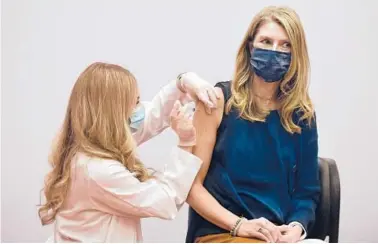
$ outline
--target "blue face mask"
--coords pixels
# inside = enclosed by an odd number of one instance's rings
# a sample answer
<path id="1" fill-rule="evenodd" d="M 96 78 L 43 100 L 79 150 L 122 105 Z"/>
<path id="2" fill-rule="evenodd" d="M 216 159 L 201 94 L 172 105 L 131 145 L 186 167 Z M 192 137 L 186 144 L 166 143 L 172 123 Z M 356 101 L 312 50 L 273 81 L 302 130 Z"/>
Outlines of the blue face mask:
<path id="1" fill-rule="evenodd" d="M 257 48 L 253 48 L 251 55 L 250 62 L 256 75 L 262 78 L 266 82 L 274 82 L 282 80 L 285 75 L 289 69 L 291 61 L 291 53 L 279 52 L 280 51 L 269 50 Z"/>
<path id="2" fill-rule="evenodd" d="M 134 110 L 130 118 L 130 122 L 129 126 L 130 126 L 132 132 L 136 132 L 140 127 L 142 125 L 145 118 L 145 107 L 141 104 L 139 104 Z"/>

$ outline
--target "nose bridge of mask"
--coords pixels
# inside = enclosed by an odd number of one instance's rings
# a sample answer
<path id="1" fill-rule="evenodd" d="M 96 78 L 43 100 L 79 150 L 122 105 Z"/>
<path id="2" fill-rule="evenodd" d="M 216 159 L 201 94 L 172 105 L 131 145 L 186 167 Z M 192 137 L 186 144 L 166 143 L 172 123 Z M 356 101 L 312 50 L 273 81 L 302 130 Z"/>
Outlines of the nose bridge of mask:
<path id="1" fill-rule="evenodd" d="M 285 49 L 280 45 L 279 41 L 274 41 L 272 45 L 271 44 L 270 48 L 267 48 L 267 50 L 282 52 L 285 52 Z"/>
<path id="2" fill-rule="evenodd" d="M 273 51 L 277 51 L 278 43 L 276 42 L 274 42 L 272 49 Z"/>

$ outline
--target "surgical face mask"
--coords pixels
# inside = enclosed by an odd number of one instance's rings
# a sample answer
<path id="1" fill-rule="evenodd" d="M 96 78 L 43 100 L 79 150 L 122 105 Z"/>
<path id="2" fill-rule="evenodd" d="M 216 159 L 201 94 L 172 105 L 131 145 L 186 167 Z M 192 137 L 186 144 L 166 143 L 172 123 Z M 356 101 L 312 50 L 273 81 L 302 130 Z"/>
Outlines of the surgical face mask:
<path id="1" fill-rule="evenodd" d="M 129 126 L 130 126 L 132 132 L 136 132 L 140 127 L 142 125 L 145 118 L 145 106 L 141 103 L 137 105 L 137 106 L 134 110 L 130 118 L 130 122 Z"/>
<path id="2" fill-rule="evenodd" d="M 266 82 L 274 82 L 282 80 L 285 75 L 289 69 L 291 61 L 291 53 L 282 52 L 278 51 L 262 49 L 258 48 L 253 48 L 251 55 L 250 62 L 256 75 L 262 78 Z"/>

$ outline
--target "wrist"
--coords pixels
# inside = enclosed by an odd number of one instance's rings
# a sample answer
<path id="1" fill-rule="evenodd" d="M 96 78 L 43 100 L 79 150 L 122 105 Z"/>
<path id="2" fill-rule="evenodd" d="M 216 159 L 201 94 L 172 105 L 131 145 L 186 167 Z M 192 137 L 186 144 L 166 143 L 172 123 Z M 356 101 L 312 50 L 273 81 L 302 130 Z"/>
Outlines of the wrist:
<path id="1" fill-rule="evenodd" d="M 193 149 L 193 146 L 184 146 L 178 145 L 179 148 L 187 152 L 192 153 Z"/>
<path id="2" fill-rule="evenodd" d="M 298 233 L 300 239 L 302 239 L 306 238 L 307 234 L 306 230 L 305 229 L 301 223 L 295 221 L 290 223 L 289 222 L 289 226 L 296 232 L 294 233 Z"/>
<path id="3" fill-rule="evenodd" d="M 233 225 L 230 231 L 230 235 L 233 236 L 237 236 L 240 228 L 244 221 L 245 220 L 247 220 L 243 217 L 239 217 Z"/>
<path id="4" fill-rule="evenodd" d="M 178 146 L 183 147 L 192 147 L 196 145 L 196 136 L 194 135 L 193 137 L 187 138 L 189 137 L 183 138 L 179 138 L 179 142 Z"/>
<path id="5" fill-rule="evenodd" d="M 180 140 L 178 146 L 181 147 L 192 147 L 196 145 L 196 141 L 195 140 L 189 141 L 184 141 Z"/>
<path id="6" fill-rule="evenodd" d="M 229 214 L 222 222 L 220 227 L 228 231 L 231 231 L 235 224 L 239 218 L 239 217 L 231 213 L 229 213 Z"/>
<path id="7" fill-rule="evenodd" d="M 300 237 L 303 233 L 303 230 L 300 226 L 296 225 L 291 227 L 293 228 L 294 231 L 295 229 L 296 234 L 297 232 Z"/>

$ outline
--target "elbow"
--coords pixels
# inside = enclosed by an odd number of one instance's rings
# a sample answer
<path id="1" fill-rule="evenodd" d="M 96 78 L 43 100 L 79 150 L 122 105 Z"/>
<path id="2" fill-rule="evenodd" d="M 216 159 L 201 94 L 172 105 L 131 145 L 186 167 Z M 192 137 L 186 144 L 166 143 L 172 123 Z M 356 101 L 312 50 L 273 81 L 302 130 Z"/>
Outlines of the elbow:
<path id="1" fill-rule="evenodd" d="M 178 213 L 179 209 L 177 208 L 174 208 L 170 209 L 166 209 L 165 211 L 161 211 L 160 213 L 155 214 L 151 214 L 148 216 L 146 217 L 156 217 L 165 220 L 174 220 L 176 217 Z"/>
<path id="2" fill-rule="evenodd" d="M 190 206 L 198 198 L 202 189 L 204 189 L 203 184 L 201 182 L 197 181 L 195 181 L 192 186 L 189 192 L 187 199 L 187 202 Z"/>
<path id="3" fill-rule="evenodd" d="M 177 211 L 175 212 L 168 213 L 160 218 L 163 218 L 161 219 L 168 220 L 174 220 L 176 217 L 178 212 Z"/>

